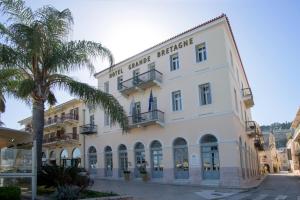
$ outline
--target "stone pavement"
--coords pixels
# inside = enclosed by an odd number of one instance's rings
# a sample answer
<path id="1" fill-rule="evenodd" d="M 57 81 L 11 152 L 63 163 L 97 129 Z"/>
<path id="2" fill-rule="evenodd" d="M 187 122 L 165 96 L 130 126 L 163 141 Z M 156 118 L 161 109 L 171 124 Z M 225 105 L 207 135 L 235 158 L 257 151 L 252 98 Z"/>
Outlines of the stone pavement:
<path id="1" fill-rule="evenodd" d="M 133 196 L 135 200 L 153 200 L 157 199 L 162 200 L 196 200 L 217 199 L 224 198 L 236 194 L 242 191 L 237 189 L 225 189 L 208 187 L 200 186 L 172 185 L 155 183 L 145 183 L 141 181 L 133 181 L 127 182 L 120 180 L 105 180 L 97 179 L 91 189 L 99 191 L 112 191 L 122 195 L 128 195 Z"/>

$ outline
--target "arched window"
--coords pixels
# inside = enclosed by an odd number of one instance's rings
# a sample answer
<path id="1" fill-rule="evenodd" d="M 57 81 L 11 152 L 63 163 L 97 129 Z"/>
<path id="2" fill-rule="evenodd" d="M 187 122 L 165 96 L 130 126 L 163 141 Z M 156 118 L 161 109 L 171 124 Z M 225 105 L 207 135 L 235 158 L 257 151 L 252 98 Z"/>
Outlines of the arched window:
<path id="1" fill-rule="evenodd" d="M 141 171 L 145 171 L 146 169 L 145 152 L 144 145 L 140 142 L 136 143 L 135 146 L 134 150 L 135 156 L 135 177 L 140 177 L 140 175 Z"/>
<path id="2" fill-rule="evenodd" d="M 91 174 L 96 174 L 97 172 L 97 151 L 95 147 L 94 146 L 90 146 L 88 150 L 88 156 L 89 170 Z"/>
<path id="3" fill-rule="evenodd" d="M 72 166 L 74 166 L 79 167 L 81 162 L 81 153 L 79 148 L 74 148 L 72 154 L 72 158 L 71 162 Z"/>
<path id="4" fill-rule="evenodd" d="M 119 157 L 119 175 L 121 178 L 124 174 L 124 171 L 128 171 L 128 164 L 127 149 L 125 145 L 123 144 L 121 144 L 118 149 Z"/>
<path id="5" fill-rule="evenodd" d="M 201 147 L 202 167 L 202 173 L 203 179 L 219 179 L 220 175 L 219 170 L 220 170 L 219 157 L 218 147 L 217 138 L 211 134 L 207 134 L 202 137 L 200 143 Z"/>
<path id="6" fill-rule="evenodd" d="M 152 179 L 153 178 L 162 178 L 163 176 L 163 167 L 162 162 L 163 158 L 162 147 L 161 143 L 158 141 L 156 140 L 152 142 L 150 146 L 151 162 Z"/>
<path id="7" fill-rule="evenodd" d="M 56 155 L 55 151 L 51 151 L 49 155 L 49 164 L 52 165 L 56 165 Z"/>
<path id="8" fill-rule="evenodd" d="M 173 143 L 174 161 L 175 179 L 188 179 L 189 177 L 189 167 L 188 152 L 188 148 L 186 140 L 182 138 L 176 138 Z"/>
<path id="9" fill-rule="evenodd" d="M 105 175 L 108 177 L 112 176 L 113 164 L 112 152 L 112 148 L 110 146 L 106 146 L 104 151 L 105 157 Z"/>
<path id="10" fill-rule="evenodd" d="M 60 157 L 60 165 L 63 166 L 69 166 L 67 162 L 68 156 L 68 151 L 65 149 L 64 148 L 61 152 Z"/>

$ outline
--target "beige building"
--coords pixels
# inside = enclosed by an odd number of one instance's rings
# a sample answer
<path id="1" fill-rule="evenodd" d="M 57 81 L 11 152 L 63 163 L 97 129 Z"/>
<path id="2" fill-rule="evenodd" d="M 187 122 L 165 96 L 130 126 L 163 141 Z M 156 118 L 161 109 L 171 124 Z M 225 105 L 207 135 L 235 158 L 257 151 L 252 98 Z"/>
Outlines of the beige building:
<path id="1" fill-rule="evenodd" d="M 264 149 L 263 151 L 259 151 L 260 165 L 261 171 L 263 171 L 267 173 L 274 173 L 279 172 L 280 168 L 280 162 L 276 147 L 276 141 L 274 135 L 271 133 L 263 133 L 263 138 L 264 144 L 263 142 Z"/>
<path id="2" fill-rule="evenodd" d="M 290 163 L 291 171 L 297 174 L 300 174 L 300 107 L 297 112 L 296 116 L 293 122 L 291 127 L 294 129 L 294 134 L 292 138 L 288 141 L 287 146 L 289 159 Z"/>
<path id="3" fill-rule="evenodd" d="M 127 112 L 130 128 L 129 133 L 123 133 L 118 125 L 111 124 L 108 115 L 98 108 L 93 113 L 95 124 L 102 128 L 95 134 L 90 134 L 86 139 L 87 165 L 95 176 L 118 179 L 123 176 L 124 171 L 131 171 L 131 179 L 139 179 L 141 170 L 146 169 L 151 181 L 164 183 L 195 184 L 213 184 L 227 186 L 242 186 L 259 175 L 258 153 L 254 141 L 258 147 L 261 140 L 254 140 L 260 133 L 259 125 L 251 118 L 251 108 L 254 104 L 253 97 L 228 19 L 224 14 L 173 37 L 139 53 L 94 75 L 98 80 L 98 88 L 113 95 L 117 98 Z M 86 120 L 90 114 L 86 112 Z"/>
<path id="4" fill-rule="evenodd" d="M 84 124 L 84 116 L 83 112 L 85 112 L 84 106 L 85 104 L 79 100 L 73 99 L 62 104 L 52 107 L 45 112 L 44 136 L 43 141 L 43 159 L 42 157 L 43 164 L 52 164 L 68 166 L 83 166 L 83 146 L 81 145 L 83 140 L 83 136 L 79 134 L 80 129 L 81 131 L 80 125 Z M 18 121 L 21 125 L 25 126 L 24 130 L 31 133 L 31 117 Z"/>

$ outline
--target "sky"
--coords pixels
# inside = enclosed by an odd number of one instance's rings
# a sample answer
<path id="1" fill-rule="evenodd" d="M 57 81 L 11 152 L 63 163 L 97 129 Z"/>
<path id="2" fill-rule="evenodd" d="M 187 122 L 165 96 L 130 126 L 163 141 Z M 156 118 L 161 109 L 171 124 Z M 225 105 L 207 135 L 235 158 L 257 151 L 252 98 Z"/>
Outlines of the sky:
<path id="1" fill-rule="evenodd" d="M 300 1 L 284 0 L 246 0 L 240 1 L 234 0 L 125 0 L 31 0 L 26 0 L 27 5 L 35 9 L 45 5 L 51 5 L 59 9 L 70 8 L 74 18 L 74 24 L 70 39 L 75 40 L 89 40 L 100 42 L 112 51 L 116 61 L 118 62 L 199 24 L 225 13 L 229 18 L 249 82 L 253 92 L 255 105 L 252 109 L 252 117 L 260 124 L 269 124 L 275 122 L 292 121 L 300 104 L 300 87 L 299 83 L 300 73 Z M 1 115 L 1 119 L 7 127 L 20 129 L 18 121 L 31 115 L 31 107 L 19 101 L 7 98 L 7 111 Z M 72 78 L 97 86 L 97 80 L 86 71 L 71 73 Z M 57 91 L 58 104 L 73 98 L 66 93 Z M 109 66 L 105 62 L 95 61 L 96 72 Z M 0 21 L 4 23 L 5 17 L 0 15 Z"/>

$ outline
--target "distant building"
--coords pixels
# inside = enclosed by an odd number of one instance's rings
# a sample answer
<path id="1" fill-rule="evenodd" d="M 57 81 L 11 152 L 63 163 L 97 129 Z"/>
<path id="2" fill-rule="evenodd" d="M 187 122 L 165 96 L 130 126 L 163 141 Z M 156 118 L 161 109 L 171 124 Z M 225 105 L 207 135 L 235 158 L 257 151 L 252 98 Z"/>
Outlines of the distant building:
<path id="1" fill-rule="evenodd" d="M 83 148 L 82 144 L 83 136 L 79 134 L 79 129 L 80 125 L 84 124 L 84 108 L 85 104 L 81 101 L 76 99 L 73 99 L 62 104 L 52 107 L 45 111 L 44 135 L 43 139 L 42 158 L 43 165 L 48 164 L 68 166 L 84 166 L 83 152 Z M 27 118 L 19 121 L 19 123 L 25 127 L 23 130 L 30 133 L 32 132 L 32 116 Z"/>
<path id="2" fill-rule="evenodd" d="M 280 166 L 280 170 L 285 171 L 291 170 L 290 169 L 290 164 L 288 158 L 288 153 L 287 148 L 283 147 L 278 149 L 277 148 L 277 153 L 279 161 Z"/>
<path id="3" fill-rule="evenodd" d="M 291 171 L 295 173 L 300 174 L 300 108 L 299 108 L 296 115 L 291 127 L 292 127 L 294 132 L 293 137 L 289 140 L 287 144 L 288 158 L 290 162 L 291 170 Z"/>
<path id="4" fill-rule="evenodd" d="M 263 171 L 267 170 L 266 171 L 270 173 L 275 173 L 279 171 L 280 169 L 280 165 L 278 156 L 276 148 L 276 141 L 274 136 L 272 133 L 268 133 L 264 132 L 263 134 L 264 146 L 264 151 L 260 151 L 259 154 L 261 170 Z"/>

